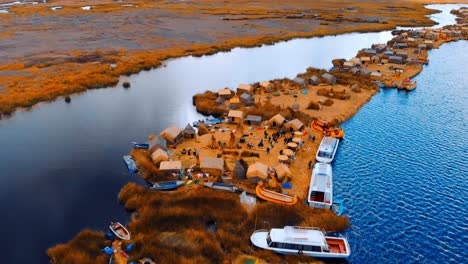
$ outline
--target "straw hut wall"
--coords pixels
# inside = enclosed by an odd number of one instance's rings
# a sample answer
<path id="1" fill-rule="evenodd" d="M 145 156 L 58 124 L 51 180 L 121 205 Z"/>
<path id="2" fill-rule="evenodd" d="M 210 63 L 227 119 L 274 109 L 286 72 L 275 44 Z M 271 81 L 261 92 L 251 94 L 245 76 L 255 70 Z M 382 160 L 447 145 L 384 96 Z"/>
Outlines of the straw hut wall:
<path id="1" fill-rule="evenodd" d="M 253 182 L 257 182 L 259 181 L 266 180 L 268 176 L 268 166 L 262 163 L 258 162 L 256 162 L 248 167 L 248 169 L 246 175 L 249 180 Z"/>

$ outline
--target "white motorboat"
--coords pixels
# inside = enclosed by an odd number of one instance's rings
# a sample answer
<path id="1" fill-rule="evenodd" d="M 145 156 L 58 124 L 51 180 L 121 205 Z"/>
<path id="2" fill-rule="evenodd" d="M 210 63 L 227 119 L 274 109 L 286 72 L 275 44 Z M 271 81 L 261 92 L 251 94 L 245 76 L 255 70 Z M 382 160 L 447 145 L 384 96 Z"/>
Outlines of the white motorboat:
<path id="1" fill-rule="evenodd" d="M 324 137 L 322 140 L 316 155 L 316 160 L 319 162 L 331 163 L 333 160 L 335 156 L 339 143 L 339 139 L 331 137 Z"/>
<path id="2" fill-rule="evenodd" d="M 328 163 L 316 163 L 313 169 L 310 182 L 308 196 L 308 201 L 309 205 L 318 208 L 329 208 L 332 204 L 333 198 L 332 166 Z"/>

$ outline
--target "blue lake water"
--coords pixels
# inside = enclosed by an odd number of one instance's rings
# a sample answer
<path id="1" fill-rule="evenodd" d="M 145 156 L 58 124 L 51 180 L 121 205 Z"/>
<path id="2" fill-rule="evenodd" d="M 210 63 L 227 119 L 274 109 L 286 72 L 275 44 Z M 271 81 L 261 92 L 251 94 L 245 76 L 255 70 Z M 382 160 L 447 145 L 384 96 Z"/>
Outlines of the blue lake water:
<path id="1" fill-rule="evenodd" d="M 164 67 L 129 77 L 132 87 L 127 90 L 121 88 L 94 90 L 73 97 L 70 105 L 60 100 L 15 113 L 13 117 L 0 121 L 0 209 L 2 213 L 0 225 L 6 227 L 0 245 L 2 249 L 2 261 L 6 263 L 47 263 L 46 249 L 58 243 L 66 242 L 84 228 L 105 230 L 109 221 L 128 221 L 129 217 L 117 200 L 118 191 L 129 181 L 139 181 L 139 177 L 127 174 L 121 156 L 129 152 L 132 141 L 144 141 L 150 133 L 158 133 L 171 124 L 182 127 L 200 117 L 192 106 L 191 97 L 194 93 L 276 78 L 292 77 L 310 67 L 329 68 L 333 58 L 351 58 L 360 49 L 375 43 L 384 43 L 391 38 L 390 32 L 351 34 L 308 39 L 298 39 L 263 47 L 247 49 L 236 48 L 230 52 L 197 58 L 189 57 L 172 60 Z M 466 220 L 466 214 L 453 210 L 462 204 L 466 182 L 463 183 L 466 164 L 466 135 L 455 131 L 465 130 L 466 100 L 462 87 L 458 87 L 458 96 L 448 96 L 455 90 L 450 87 L 466 83 L 466 42 L 459 42 L 432 52 L 427 70 L 447 71 L 451 73 L 422 73 L 416 90 L 409 94 L 387 91 L 380 93 L 354 118 L 345 124 L 347 138 L 342 145 L 336 163 L 336 194 L 346 200 L 346 212 L 351 218 L 353 229 L 349 234 L 354 252 L 351 261 L 357 263 L 383 256 L 392 263 L 399 259 L 413 261 L 416 256 L 427 260 L 434 254 L 461 259 L 455 254 L 448 254 L 447 250 L 463 245 L 463 240 L 450 240 L 462 231 L 462 239 L 467 225 L 455 226 L 453 219 L 441 229 L 432 229 L 438 225 L 428 220 L 438 215 L 437 221 L 459 214 Z M 453 17 L 447 14 L 453 6 L 434 6 L 445 11 L 437 20 L 450 24 L 454 23 Z M 422 251 L 430 241 L 428 236 L 436 240 L 439 236 L 444 239 L 436 243 L 440 250 Z M 423 234 L 418 245 L 411 244 L 407 234 Z M 364 133 L 372 129 L 386 126 L 384 133 Z M 390 250 L 379 252 L 384 246 L 378 242 L 391 240 L 385 246 Z M 448 103 L 461 104 L 461 107 L 443 108 Z M 430 158 L 418 160 L 420 154 L 431 154 Z M 364 164 L 354 170 L 349 170 L 353 164 Z M 451 181 L 445 180 L 440 174 L 450 175 Z M 464 117 L 461 123 L 453 118 Z M 398 140 L 399 144 L 391 143 L 390 139 Z M 411 143 L 419 147 L 405 147 Z M 443 89 L 446 93 L 434 93 Z M 385 156 L 378 158 L 377 152 Z M 358 140 L 359 135 L 367 137 Z"/>
<path id="2" fill-rule="evenodd" d="M 346 138 L 340 146 L 334 166 L 334 179 L 335 195 L 344 199 L 346 211 L 350 218 L 353 228 L 348 232 L 353 254 L 349 262 L 356 263 L 466 263 L 468 256 L 466 249 L 468 234 L 468 213 L 466 209 L 466 198 L 468 198 L 468 134 L 467 130 L 468 102 L 467 84 L 468 80 L 468 41 L 461 41 L 444 45 L 439 50 L 430 51 L 430 63 L 416 79 L 418 85 L 417 89 L 409 93 L 392 90 L 383 90 L 370 101 L 351 119 L 343 125 L 346 132 Z"/>

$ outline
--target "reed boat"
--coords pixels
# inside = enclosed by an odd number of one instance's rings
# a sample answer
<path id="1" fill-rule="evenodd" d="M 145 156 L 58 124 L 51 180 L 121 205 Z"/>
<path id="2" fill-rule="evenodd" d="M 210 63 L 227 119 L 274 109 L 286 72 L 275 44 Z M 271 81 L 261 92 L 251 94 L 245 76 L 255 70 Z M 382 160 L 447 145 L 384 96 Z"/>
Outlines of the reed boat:
<path id="1" fill-rule="evenodd" d="M 347 258 L 351 255 L 350 247 L 346 238 L 337 236 L 327 236 L 326 233 L 316 228 L 306 227 L 285 226 L 284 228 L 273 228 L 270 230 L 258 230 L 253 233 L 250 238 L 253 245 L 259 248 L 275 251 L 277 253 L 281 254 L 302 255 L 320 258 Z"/>
<path id="2" fill-rule="evenodd" d="M 407 78 L 408 79 L 404 79 L 401 84 L 401 89 L 405 89 L 409 91 L 410 91 L 416 88 L 417 84 L 416 81 L 412 82 L 411 81 L 411 80 Z"/>
<path id="3" fill-rule="evenodd" d="M 145 143 L 142 143 L 132 142 L 134 146 L 135 149 L 149 149 L 149 144 Z"/>
<path id="4" fill-rule="evenodd" d="M 238 191 L 238 187 L 236 185 L 227 183 L 213 182 L 205 182 L 204 184 L 206 187 L 222 191 L 229 192 L 233 192 L 233 193 Z"/>
<path id="5" fill-rule="evenodd" d="M 332 204 L 330 208 L 337 216 L 341 216 L 344 210 L 343 201 L 340 199 L 334 199 Z"/>
<path id="6" fill-rule="evenodd" d="M 135 161 L 132 156 L 128 155 L 124 155 L 123 158 L 124 161 L 126 165 L 129 172 L 130 173 L 134 173 L 138 172 L 138 169 L 136 165 Z"/>
<path id="7" fill-rule="evenodd" d="M 312 127 L 316 130 L 322 132 L 325 136 L 337 138 L 343 138 L 345 134 L 344 133 L 343 129 L 339 127 L 330 127 L 330 125 L 326 122 L 318 120 L 314 120 L 312 123 Z"/>
<path id="8" fill-rule="evenodd" d="M 316 154 L 316 159 L 318 162 L 331 163 L 334 159 L 339 143 L 339 139 L 331 137 L 324 137 L 321 142 L 319 146 L 318 150 Z"/>
<path id="9" fill-rule="evenodd" d="M 119 222 L 113 223 L 115 222 L 111 222 L 110 226 L 109 224 L 109 229 L 119 238 L 123 240 L 130 240 L 130 234 L 128 230 L 121 224 Z"/>
<path id="10" fill-rule="evenodd" d="M 312 127 L 317 130 L 323 133 L 324 130 L 328 129 L 328 122 L 326 122 L 318 120 L 314 120 L 312 123 Z"/>
<path id="11" fill-rule="evenodd" d="M 260 198 L 264 200 L 279 204 L 289 205 L 293 205 L 297 202 L 297 198 L 295 195 L 294 197 L 276 192 L 267 189 L 263 187 L 264 186 L 260 183 L 259 183 L 256 188 L 256 195 Z"/>
<path id="12" fill-rule="evenodd" d="M 148 188 L 152 190 L 172 190 L 176 189 L 181 186 L 185 185 L 185 182 L 183 181 L 166 181 L 164 182 L 154 182 L 149 185 Z"/>
<path id="13" fill-rule="evenodd" d="M 328 208 L 332 205 L 333 199 L 332 166 L 328 163 L 316 163 L 313 169 L 310 182 L 308 196 L 308 204 L 313 207 L 320 208 Z"/>

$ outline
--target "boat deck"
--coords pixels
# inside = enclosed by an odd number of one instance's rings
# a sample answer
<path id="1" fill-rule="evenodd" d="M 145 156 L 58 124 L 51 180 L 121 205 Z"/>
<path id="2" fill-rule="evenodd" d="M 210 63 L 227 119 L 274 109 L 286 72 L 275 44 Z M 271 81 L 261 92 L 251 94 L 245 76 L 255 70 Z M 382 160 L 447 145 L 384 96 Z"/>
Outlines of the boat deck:
<path id="1" fill-rule="evenodd" d="M 329 238 L 327 236 L 326 241 L 329 246 L 330 252 L 331 253 L 345 254 L 347 253 L 346 246 L 344 240 L 341 239 Z"/>

